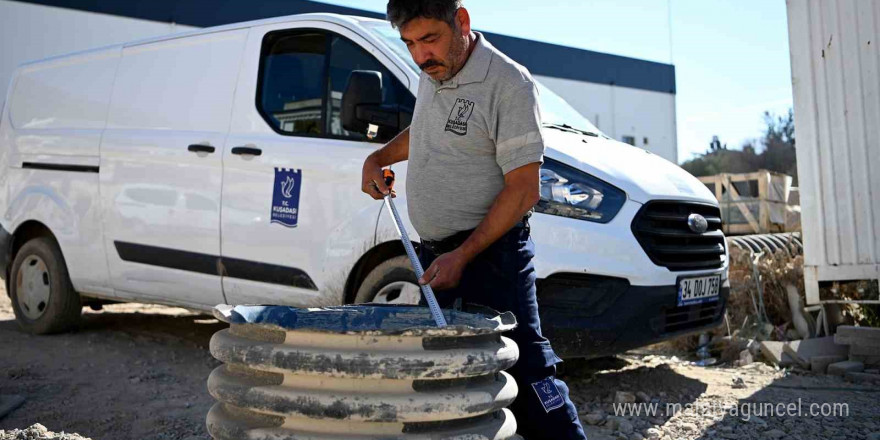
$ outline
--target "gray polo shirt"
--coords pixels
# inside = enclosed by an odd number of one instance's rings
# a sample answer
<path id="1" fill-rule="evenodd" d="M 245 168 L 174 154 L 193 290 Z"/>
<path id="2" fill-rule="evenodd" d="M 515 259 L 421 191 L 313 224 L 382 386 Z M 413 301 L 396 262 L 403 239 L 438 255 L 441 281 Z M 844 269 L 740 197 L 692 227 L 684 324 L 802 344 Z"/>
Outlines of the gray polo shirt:
<path id="1" fill-rule="evenodd" d="M 496 49 L 479 32 L 475 47 L 464 67 L 452 79 L 440 84 L 422 71 L 410 133 L 409 160 L 406 183 L 408 210 L 412 224 L 422 238 L 430 240 L 443 239 L 457 232 L 476 228 L 487 214 L 492 203 L 503 188 L 505 174 L 524 165 L 543 161 L 544 146 L 541 127 L 537 88 L 529 72 Z"/>

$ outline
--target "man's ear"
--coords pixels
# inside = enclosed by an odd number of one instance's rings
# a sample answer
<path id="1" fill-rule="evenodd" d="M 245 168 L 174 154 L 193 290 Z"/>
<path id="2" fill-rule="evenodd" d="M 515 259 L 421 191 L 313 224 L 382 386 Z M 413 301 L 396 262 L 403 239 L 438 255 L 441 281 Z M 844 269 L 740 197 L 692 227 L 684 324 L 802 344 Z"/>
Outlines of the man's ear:
<path id="1" fill-rule="evenodd" d="M 462 33 L 462 36 L 468 36 L 471 32 L 471 26 L 470 17 L 468 11 L 464 7 L 460 7 L 456 13 L 455 19 Z"/>

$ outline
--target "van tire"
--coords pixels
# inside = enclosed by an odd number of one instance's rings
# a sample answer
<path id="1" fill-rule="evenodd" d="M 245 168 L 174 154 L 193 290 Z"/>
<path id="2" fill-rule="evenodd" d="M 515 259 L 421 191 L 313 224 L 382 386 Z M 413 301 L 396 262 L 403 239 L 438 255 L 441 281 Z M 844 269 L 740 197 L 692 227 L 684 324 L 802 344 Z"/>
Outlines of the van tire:
<path id="1" fill-rule="evenodd" d="M 30 239 L 16 253 L 10 273 L 8 285 L 14 313 L 21 328 L 30 334 L 50 334 L 68 331 L 76 327 L 81 316 L 82 308 L 80 296 L 72 286 L 63 256 L 54 239 L 45 236 Z M 27 264 L 37 267 L 45 266 L 43 278 L 49 293 L 46 302 L 40 302 L 42 314 L 35 318 L 28 316 L 19 300 L 19 295 L 24 294 L 22 285 L 25 281 L 23 277 L 22 265 Z"/>
<path id="2" fill-rule="evenodd" d="M 355 296 L 354 303 L 365 303 L 374 302 L 378 293 L 384 288 L 395 283 L 408 283 L 417 286 L 417 278 L 411 263 L 406 255 L 402 255 L 388 259 L 374 268 L 367 276 L 361 284 Z"/>

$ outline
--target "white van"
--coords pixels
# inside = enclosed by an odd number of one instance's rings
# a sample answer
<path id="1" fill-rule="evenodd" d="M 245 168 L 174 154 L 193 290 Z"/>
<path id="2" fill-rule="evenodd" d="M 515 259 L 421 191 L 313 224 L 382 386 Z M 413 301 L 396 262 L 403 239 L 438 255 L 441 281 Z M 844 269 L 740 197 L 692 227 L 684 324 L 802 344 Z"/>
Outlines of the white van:
<path id="1" fill-rule="evenodd" d="M 360 174 L 364 158 L 410 122 L 419 74 L 396 31 L 385 21 L 326 14 L 308 14 L 230 25 L 82 52 L 22 65 L 14 74 L 0 119 L 0 265 L 19 323 L 31 333 L 48 333 L 70 329 L 84 306 L 116 301 L 159 303 L 206 310 L 219 303 L 265 303 L 312 307 L 358 302 L 410 302 L 419 300 L 414 276 L 384 205 L 360 192 Z M 727 252 L 717 203 L 706 187 L 679 167 L 647 151 L 609 139 L 551 91 L 540 88 L 547 150 L 542 173 L 542 197 L 531 220 L 544 330 L 562 356 L 602 356 L 719 324 L 729 295 Z M 406 213 L 405 166 L 396 166 L 399 211 Z M 380 126 L 376 139 L 366 138 L 367 122 Z"/>

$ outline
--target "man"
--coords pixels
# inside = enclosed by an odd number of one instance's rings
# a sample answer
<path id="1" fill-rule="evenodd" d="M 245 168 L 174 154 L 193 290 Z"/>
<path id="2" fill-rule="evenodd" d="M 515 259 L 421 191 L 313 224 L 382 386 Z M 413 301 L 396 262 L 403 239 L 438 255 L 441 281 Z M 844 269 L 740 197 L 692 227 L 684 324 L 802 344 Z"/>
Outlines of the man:
<path id="1" fill-rule="evenodd" d="M 362 190 L 378 200 L 389 192 L 382 179 L 382 167 L 409 159 L 407 180 L 409 218 L 421 238 L 420 259 L 426 271 L 419 283 L 432 285 L 442 307 L 450 307 L 457 298 L 516 314 L 518 326 L 510 336 L 519 344 L 520 359 L 510 372 L 519 385 L 519 394 L 511 409 L 517 417 L 518 431 L 529 440 L 548 439 L 586 439 L 564 382 L 555 378 L 556 364 L 561 362 L 541 333 L 536 296 L 533 245 L 529 235 L 528 216 L 539 199 L 539 175 L 544 151 L 536 86 L 529 72 L 490 45 L 480 33 L 472 32 L 469 14 L 459 0 L 391 0 L 388 4 L 388 18 L 397 29 L 422 72 L 412 126 L 366 159 L 363 170 Z"/>

